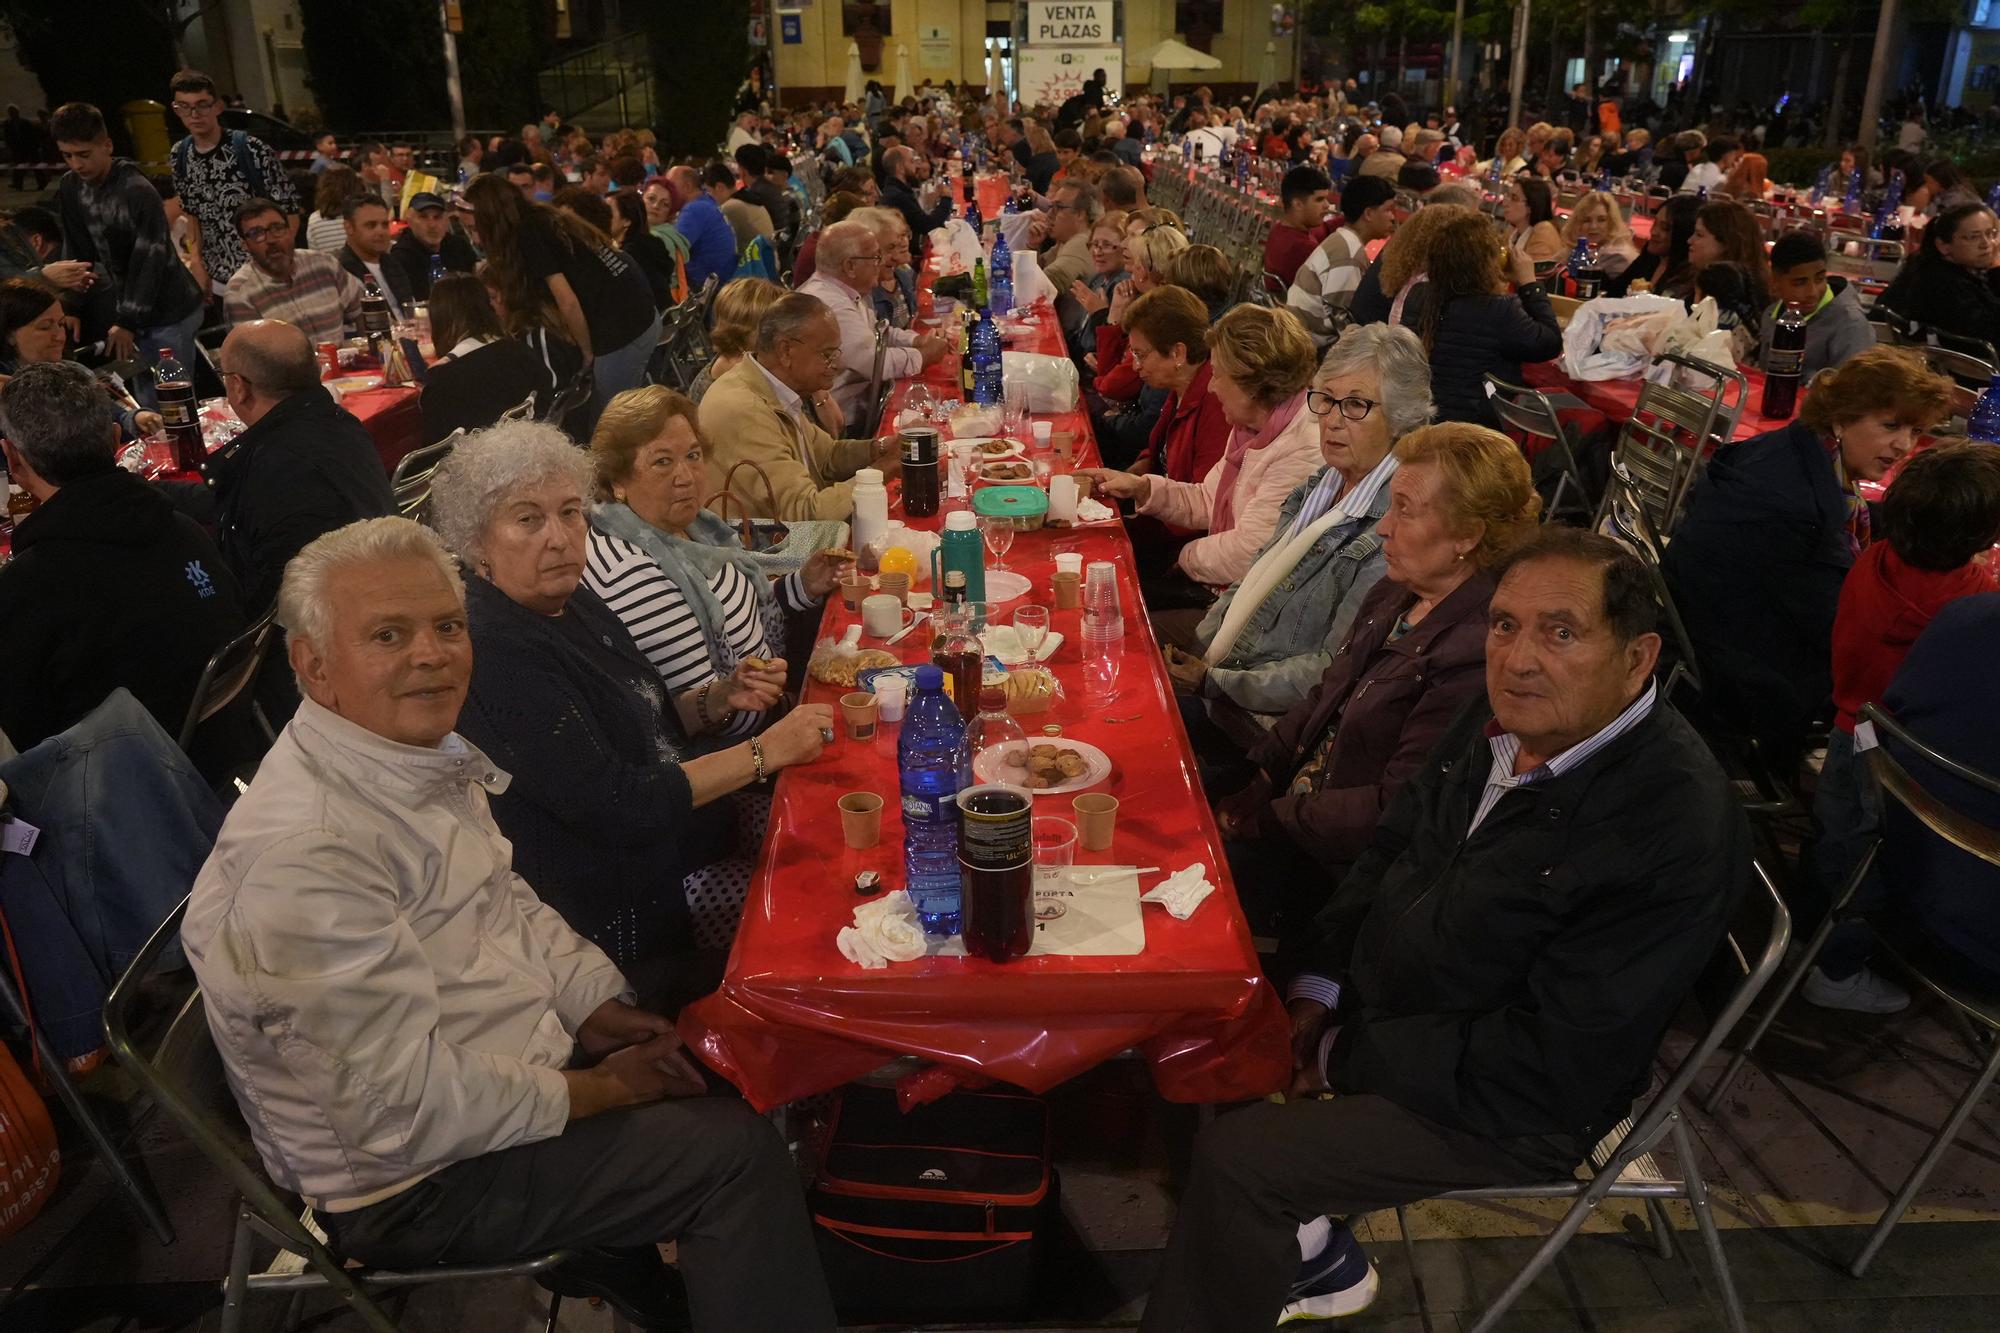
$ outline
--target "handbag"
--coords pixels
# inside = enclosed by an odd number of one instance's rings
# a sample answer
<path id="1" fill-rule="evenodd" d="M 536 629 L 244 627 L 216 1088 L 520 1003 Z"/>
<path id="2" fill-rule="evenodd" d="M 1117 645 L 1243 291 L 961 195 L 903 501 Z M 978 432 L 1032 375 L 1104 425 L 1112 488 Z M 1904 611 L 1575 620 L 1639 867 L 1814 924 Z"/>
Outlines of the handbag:
<path id="1" fill-rule="evenodd" d="M 765 509 L 775 514 L 777 510 L 775 489 L 761 465 L 750 459 L 739 460 L 731 466 L 720 489 L 704 501 L 704 507 L 727 519 L 731 501 L 738 511 L 737 519 L 744 549 L 773 577 L 798 571 L 815 552 L 847 545 L 849 528 L 846 522 L 830 520 L 799 520 L 788 523 L 779 519 L 753 519 L 748 503 L 732 489 L 739 469 L 749 468 L 762 480 L 766 495 Z"/>
<path id="2" fill-rule="evenodd" d="M 962 1090 L 904 1113 L 893 1090 L 852 1084 L 841 1091 L 807 1198 L 825 1276 L 844 1320 L 906 1322 L 1025 1314 L 1050 1275 L 1051 1251 L 1061 1233 L 1060 1185 L 1051 1163 L 1048 1108 L 1041 1098 L 1012 1092 Z"/>

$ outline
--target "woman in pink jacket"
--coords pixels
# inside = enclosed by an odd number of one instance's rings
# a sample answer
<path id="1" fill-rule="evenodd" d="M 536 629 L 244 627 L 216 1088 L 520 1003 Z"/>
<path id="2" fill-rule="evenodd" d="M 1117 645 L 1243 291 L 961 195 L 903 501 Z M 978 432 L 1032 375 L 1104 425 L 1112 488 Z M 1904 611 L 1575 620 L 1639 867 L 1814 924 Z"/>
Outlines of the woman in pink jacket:
<path id="1" fill-rule="evenodd" d="M 1232 429 L 1224 455 L 1198 482 L 1100 469 L 1083 470 L 1101 493 L 1137 500 L 1137 511 L 1178 527 L 1205 532 L 1182 548 L 1174 572 L 1143 587 L 1149 607 L 1203 606 L 1246 573 L 1273 531 L 1286 495 L 1321 465 L 1316 419 L 1304 409 L 1305 393 L 1316 367 L 1315 346 L 1302 325 L 1289 311 L 1245 304 L 1228 311 L 1206 334 L 1212 368 L 1209 386 Z"/>

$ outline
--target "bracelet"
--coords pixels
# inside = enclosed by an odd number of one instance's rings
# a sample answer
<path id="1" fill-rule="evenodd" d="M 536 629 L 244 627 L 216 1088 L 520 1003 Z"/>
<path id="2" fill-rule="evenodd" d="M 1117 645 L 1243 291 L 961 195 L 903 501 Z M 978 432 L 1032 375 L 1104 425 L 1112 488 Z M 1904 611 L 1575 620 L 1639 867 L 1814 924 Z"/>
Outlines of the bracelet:
<path id="1" fill-rule="evenodd" d="M 698 721 L 705 727 L 711 727 L 715 725 L 709 716 L 706 705 L 709 694 L 716 682 L 713 677 L 701 685 L 696 692 L 696 707 Z"/>
<path id="2" fill-rule="evenodd" d="M 748 743 L 754 767 L 754 780 L 759 783 L 765 782 L 767 775 L 766 766 L 760 739 L 754 736 L 749 739 Z"/>

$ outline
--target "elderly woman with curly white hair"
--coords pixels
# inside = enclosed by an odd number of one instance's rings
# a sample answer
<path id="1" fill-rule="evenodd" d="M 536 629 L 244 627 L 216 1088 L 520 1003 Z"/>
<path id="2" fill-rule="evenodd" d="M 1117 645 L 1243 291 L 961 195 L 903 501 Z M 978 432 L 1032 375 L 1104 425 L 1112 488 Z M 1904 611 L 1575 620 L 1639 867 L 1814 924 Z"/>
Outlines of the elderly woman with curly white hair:
<path id="1" fill-rule="evenodd" d="M 512 785 L 493 799 L 493 814 L 514 846 L 516 869 L 580 932 L 603 949 L 645 992 L 648 966 L 689 948 L 692 934 L 681 882 L 688 873 L 732 849 L 705 841 L 701 831 L 728 821 L 696 820 L 692 811 L 793 764 L 814 760 L 833 733 L 830 707 L 806 704 L 741 745 L 688 759 L 689 703 L 669 696 L 652 664 L 597 595 L 581 585 L 587 550 L 586 498 L 593 488 L 592 463 L 556 427 L 537 423 L 505 423 L 467 437 L 440 468 L 433 485 L 433 513 L 442 538 L 467 566 L 466 603 L 474 650 L 473 677 L 459 729 L 513 775 Z"/>
<path id="2" fill-rule="evenodd" d="M 1329 349 L 1307 394 L 1306 412 L 1316 421 L 1322 467 L 1293 489 L 1284 501 L 1275 528 L 1242 578 L 1222 593 L 1189 631 L 1190 612 L 1169 613 L 1155 619 L 1167 644 L 1167 659 L 1200 753 L 1235 753 L 1261 737 L 1261 729 L 1304 699 L 1326 668 L 1370 588 L 1384 574 L 1385 558 L 1375 526 L 1389 504 L 1389 481 L 1398 468 L 1394 444 L 1433 417 L 1430 367 L 1420 340 L 1406 328 L 1371 324 L 1351 330 Z M 1218 726 L 1233 743 L 1207 745 Z"/>

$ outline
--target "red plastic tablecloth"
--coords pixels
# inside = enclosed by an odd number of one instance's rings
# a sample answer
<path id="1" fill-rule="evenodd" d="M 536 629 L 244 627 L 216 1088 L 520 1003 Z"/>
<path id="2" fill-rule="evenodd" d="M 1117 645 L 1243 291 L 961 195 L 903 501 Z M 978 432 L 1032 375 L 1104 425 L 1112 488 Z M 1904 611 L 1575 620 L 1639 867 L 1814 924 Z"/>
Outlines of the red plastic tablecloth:
<path id="1" fill-rule="evenodd" d="M 1002 622 L 1030 601 L 1053 606 L 1049 579 L 1058 550 L 1116 563 L 1128 628 L 1116 695 L 1107 705 L 1085 699 L 1077 647 L 1079 611 L 1054 610 L 1051 626 L 1066 638 L 1049 662 L 1067 694 L 1051 711 L 1022 719 L 1032 734 L 1047 721 L 1109 753 L 1116 767 L 1101 788 L 1120 798 L 1113 849 L 1078 853 L 1078 862 L 1176 868 L 1202 861 L 1219 890 L 1184 923 L 1154 905 L 1143 906 L 1146 951 L 1134 957 L 1032 957 L 999 966 L 979 959 L 936 957 L 867 972 L 842 958 L 833 940 L 861 900 L 851 888 L 857 870 L 878 869 L 888 889 L 904 883 L 895 755 L 898 725 L 884 723 L 872 741 L 837 740 L 819 762 L 786 770 L 777 782 L 770 826 L 721 988 L 682 1012 L 682 1038 L 762 1110 L 833 1088 L 902 1055 L 918 1055 L 942 1068 L 924 1095 L 941 1092 L 964 1075 L 1043 1091 L 1131 1047 L 1142 1052 L 1164 1097 L 1196 1102 L 1255 1098 L 1281 1087 L 1291 1072 L 1283 1003 L 1262 974 L 1224 862 L 1161 657 L 1145 616 L 1122 523 L 1022 533 L 1005 557 L 1006 566 L 1032 579 L 1031 593 L 992 612 Z M 845 849 L 834 802 L 855 789 L 885 796 L 881 842 L 865 852 Z M 1076 432 L 1080 465 L 1096 462 L 1086 414 L 1079 410 L 1050 418 L 1056 429 Z M 893 649 L 907 662 L 928 660 L 928 635 L 921 629 Z M 925 377 L 935 389 L 955 394 L 956 360 L 947 357 Z M 837 635 L 856 618 L 831 598 L 823 632 Z M 1060 337 L 1046 308 L 1039 312 L 1039 350 L 1056 351 Z M 1038 801 L 1038 813 L 1070 817 L 1069 797 Z M 808 698 L 833 703 L 841 690 L 814 684 Z"/>
<path id="2" fill-rule="evenodd" d="M 1557 361 L 1524 365 L 1522 375 L 1529 385 L 1547 392 L 1568 394 L 1579 400 L 1602 421 L 1579 420 L 1571 422 L 1588 435 L 1594 427 L 1606 424 L 1616 427 L 1633 417 L 1643 381 L 1635 379 L 1577 381 L 1568 376 Z M 1741 440 L 1789 425 L 1792 418 L 1765 417 L 1758 408 L 1763 396 L 1763 372 L 1753 367 L 1745 367 L 1748 405 L 1736 424 L 1733 439 Z"/>

